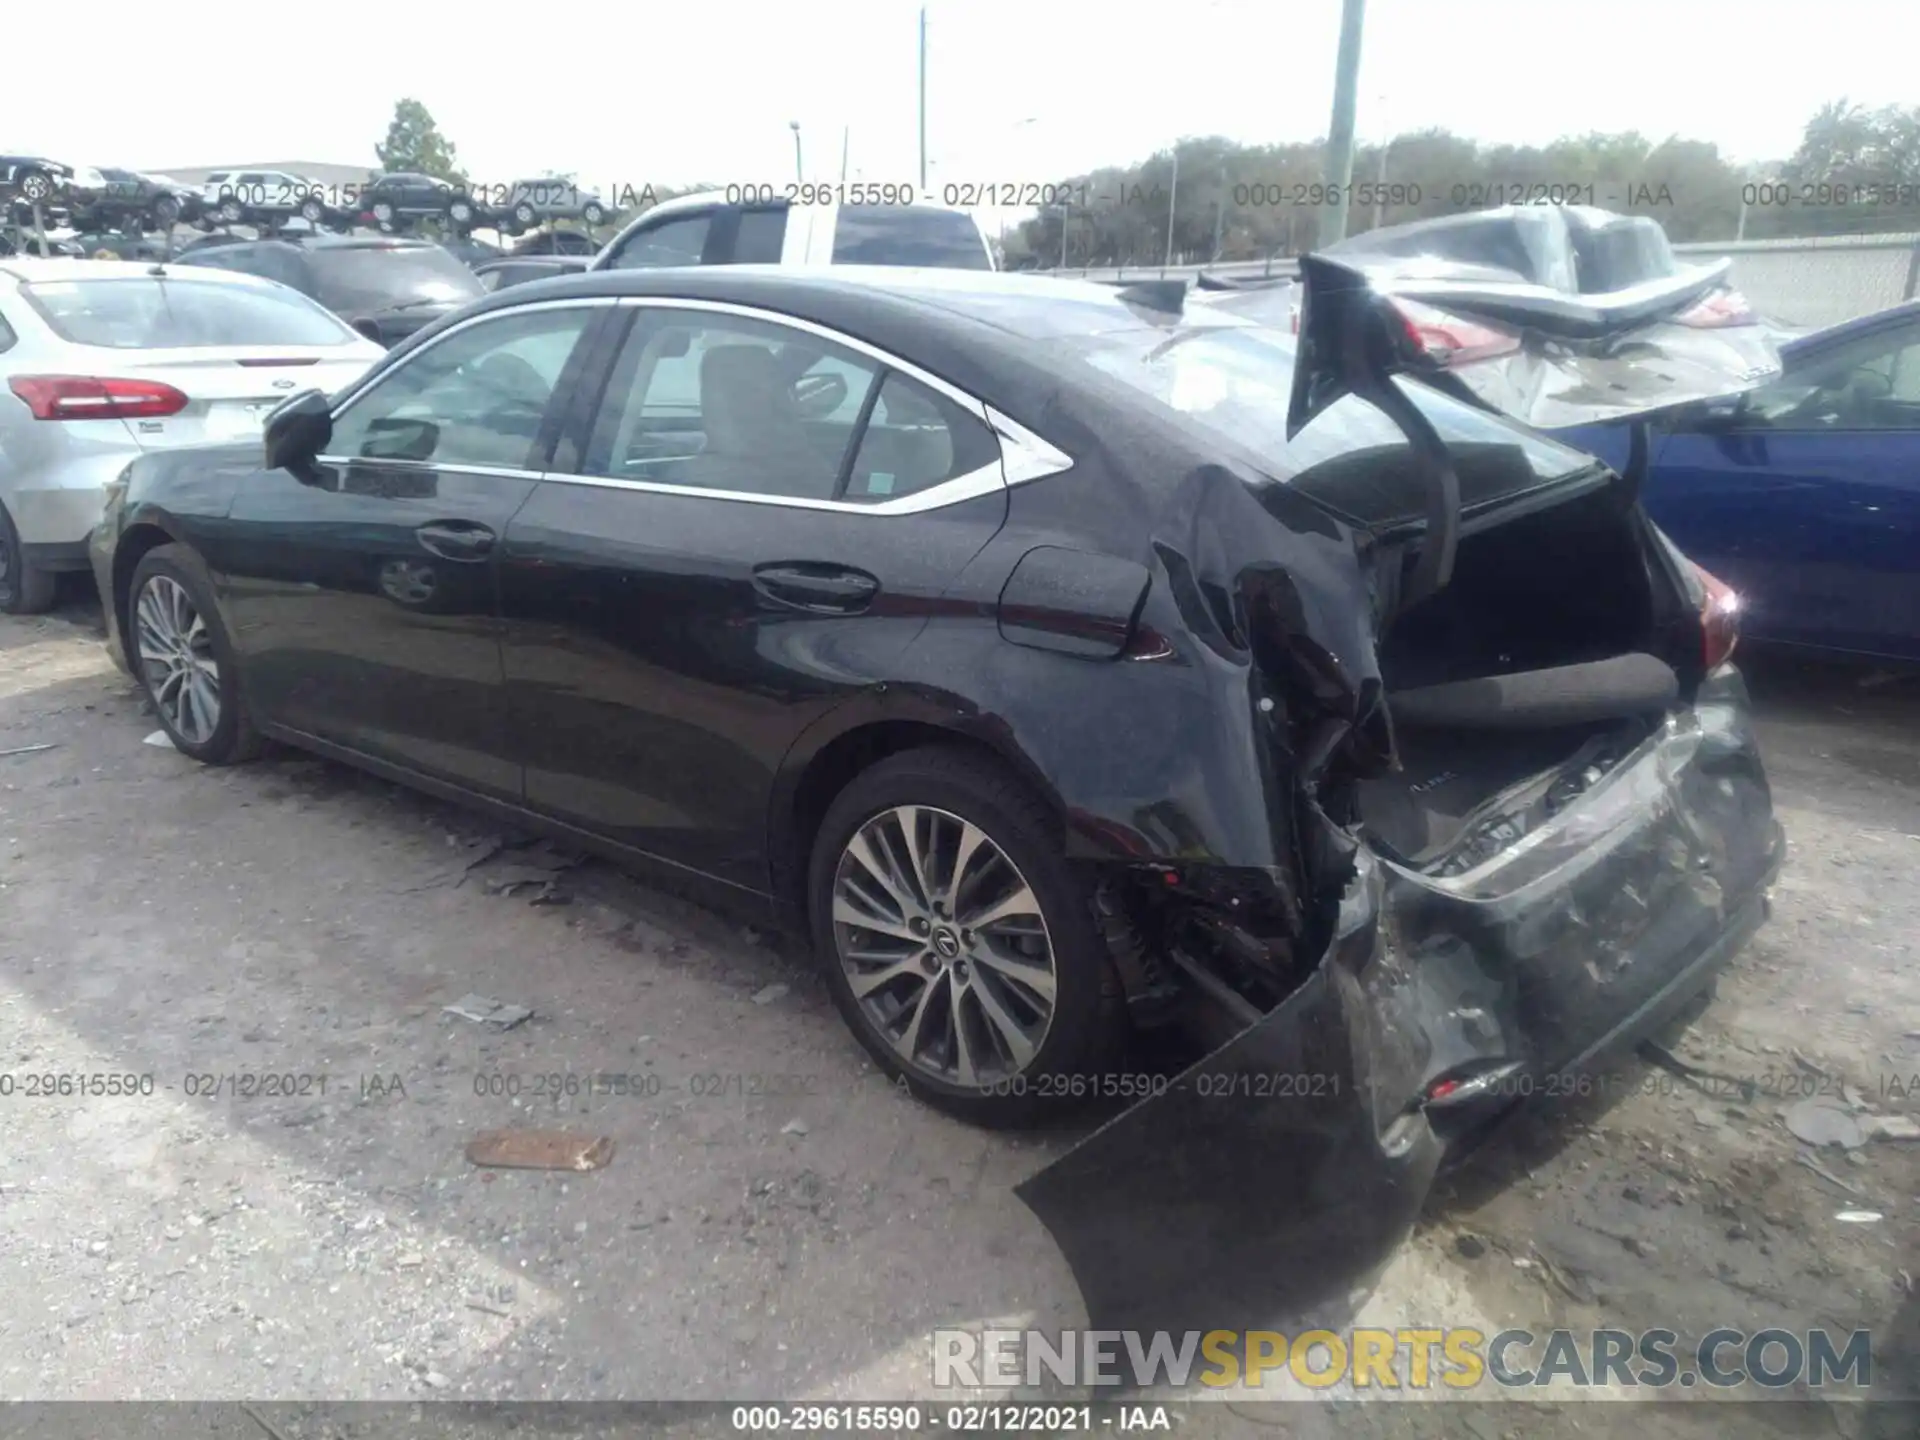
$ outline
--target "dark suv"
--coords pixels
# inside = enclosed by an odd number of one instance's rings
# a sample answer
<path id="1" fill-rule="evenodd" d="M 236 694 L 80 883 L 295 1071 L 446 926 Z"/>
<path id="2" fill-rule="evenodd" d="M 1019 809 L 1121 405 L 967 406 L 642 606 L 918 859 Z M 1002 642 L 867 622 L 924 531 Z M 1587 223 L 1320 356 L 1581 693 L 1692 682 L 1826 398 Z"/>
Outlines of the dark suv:
<path id="1" fill-rule="evenodd" d="M 378 177 L 358 193 L 359 218 L 388 232 L 425 219 L 437 219 L 463 229 L 479 219 L 480 209 L 465 186 L 442 178 L 411 172 L 392 172 Z"/>
<path id="2" fill-rule="evenodd" d="M 99 189 L 83 190 L 69 186 L 67 206 L 71 225 L 78 230 L 107 230 L 133 227 L 143 230 L 170 230 L 177 222 L 197 220 L 201 212 L 200 194 L 164 176 L 149 175 L 121 168 L 101 167 L 99 172 L 105 183 Z"/>
<path id="3" fill-rule="evenodd" d="M 366 336 L 389 348 L 440 317 L 486 293 L 472 271 L 444 248 L 426 241 L 385 237 L 316 236 L 295 242 L 287 240 L 246 241 L 193 251 L 184 264 L 241 271 L 284 283 L 319 302 Z"/>

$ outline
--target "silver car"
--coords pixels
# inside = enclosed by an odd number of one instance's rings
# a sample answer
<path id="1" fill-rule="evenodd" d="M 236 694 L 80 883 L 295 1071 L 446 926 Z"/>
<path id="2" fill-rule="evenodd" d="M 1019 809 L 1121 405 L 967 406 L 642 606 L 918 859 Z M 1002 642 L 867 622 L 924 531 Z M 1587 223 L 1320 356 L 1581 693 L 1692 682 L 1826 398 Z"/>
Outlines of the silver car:
<path id="1" fill-rule="evenodd" d="M 142 263 L 26 258 L 0 261 L 0 613 L 35 613 L 51 605 L 57 572 L 85 569 L 87 535 L 102 513 L 106 486 L 139 454 L 158 449 L 252 439 L 275 404 L 301 389 L 343 389 L 386 353 L 292 288 L 247 275 Z"/>

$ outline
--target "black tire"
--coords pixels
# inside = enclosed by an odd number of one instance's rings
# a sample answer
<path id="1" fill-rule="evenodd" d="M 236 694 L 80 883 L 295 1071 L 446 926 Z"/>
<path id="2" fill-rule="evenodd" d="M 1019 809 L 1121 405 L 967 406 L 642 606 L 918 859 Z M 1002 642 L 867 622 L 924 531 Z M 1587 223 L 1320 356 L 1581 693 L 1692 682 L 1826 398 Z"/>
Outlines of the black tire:
<path id="1" fill-rule="evenodd" d="M 891 756 L 857 776 L 832 803 L 819 829 L 809 867 L 808 898 L 813 940 L 834 999 L 849 1027 L 881 1068 L 923 1102 L 971 1123 L 996 1128 L 1029 1126 L 1062 1117 L 1095 1097 L 1098 1087 L 1079 1083 L 1108 1071 L 1124 1050 L 1127 1028 L 1124 996 L 1098 924 L 1087 877 L 1062 856 L 1057 824 L 1043 803 L 1001 766 L 959 749 L 928 747 Z M 1036 897 L 1053 952 L 1054 1008 L 1043 1037 L 1025 1067 L 983 1087 L 962 1087 L 906 1063 L 856 998 L 840 955 L 833 916 L 834 883 L 847 847 L 868 821 L 896 806 L 919 806 L 945 812 L 978 828 L 1013 865 Z"/>
<path id="2" fill-rule="evenodd" d="M 382 200 L 375 203 L 371 208 L 370 212 L 382 230 L 389 230 L 393 226 L 397 213 L 392 203 Z"/>
<path id="3" fill-rule="evenodd" d="M 264 742 L 252 725 L 240 679 L 238 661 L 224 622 L 213 600 L 213 589 L 199 556 L 184 544 L 172 543 L 157 547 L 143 556 L 132 577 L 121 628 L 134 654 L 134 674 L 153 705 L 158 720 L 178 749 L 201 763 L 218 766 L 243 763 L 258 756 Z M 217 672 L 218 720 L 205 740 L 192 741 L 176 726 L 138 654 L 139 625 L 138 614 L 142 595 L 158 576 L 166 578 L 183 589 L 205 626 Z"/>
<path id="4" fill-rule="evenodd" d="M 596 203 L 589 202 L 583 209 L 582 216 L 586 224 L 591 227 L 596 227 L 602 224 L 607 216 L 603 207 Z"/>
<path id="5" fill-rule="evenodd" d="M 523 201 L 516 205 L 512 211 L 512 216 L 515 222 L 523 227 L 531 227 L 536 221 L 536 212 L 530 204 Z"/>
<path id="6" fill-rule="evenodd" d="M 457 198 L 448 205 L 447 218 L 451 224 L 464 227 L 470 225 L 474 219 L 474 210 L 471 202 L 463 198 Z"/>
<path id="7" fill-rule="evenodd" d="M 325 205 L 317 198 L 309 197 L 302 202 L 299 208 L 299 216 L 309 224 L 317 229 L 326 221 L 327 213 Z"/>
<path id="8" fill-rule="evenodd" d="M 153 228 L 163 231 L 170 231 L 179 219 L 181 207 L 178 199 L 171 196 L 163 196 L 156 199 L 151 208 L 151 217 Z"/>
<path id="9" fill-rule="evenodd" d="M 238 199 L 230 198 L 221 201 L 217 212 L 220 220 L 229 225 L 241 223 L 245 217 L 245 207 Z"/>
<path id="10" fill-rule="evenodd" d="M 52 178 L 45 173 L 37 170 L 26 172 L 19 181 L 19 193 L 26 202 L 43 204 L 52 196 L 55 187 Z"/>
<path id="11" fill-rule="evenodd" d="M 53 606 L 57 584 L 55 573 L 27 563 L 17 531 L 4 506 L 0 506 L 0 613 L 23 615 L 44 613 Z"/>

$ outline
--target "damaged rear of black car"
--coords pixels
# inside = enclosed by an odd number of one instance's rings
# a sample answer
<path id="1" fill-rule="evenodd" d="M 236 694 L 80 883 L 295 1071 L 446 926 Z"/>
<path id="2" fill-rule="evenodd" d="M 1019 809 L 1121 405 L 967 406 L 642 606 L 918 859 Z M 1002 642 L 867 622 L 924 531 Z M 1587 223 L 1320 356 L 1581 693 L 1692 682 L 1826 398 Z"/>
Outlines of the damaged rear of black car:
<path id="1" fill-rule="evenodd" d="M 1654 529 L 1636 499 L 1645 435 L 1621 474 L 1499 415 L 1636 421 L 1670 406 L 1749 388 L 1777 371 L 1777 358 L 1717 267 L 1679 267 L 1660 237 L 1618 291 L 1586 292 L 1455 258 L 1355 251 L 1303 261 L 1299 336 L 1209 323 L 1197 298 L 1139 290 L 1139 304 L 1184 312 L 1155 333 L 1107 333 L 1065 341 L 1117 382 L 1151 395 L 1219 444 L 1212 457 L 1155 454 L 1147 434 L 1082 437 L 1119 472 L 1179 475 L 1152 524 L 1150 581 L 1116 648 L 1125 661 L 1057 742 L 1111 779 L 1112 801 L 1084 823 L 1139 847 L 1113 900 L 1136 1002 L 1165 988 L 1206 1056 L 1019 1188 L 1070 1261 L 1097 1328 L 1236 1328 L 1364 1283 L 1408 1232 L 1444 1158 L 1526 1096 L 1573 1092 L 1695 997 L 1763 920 L 1783 847 L 1732 652 L 1737 599 Z M 1554 213 L 1548 239 L 1572 247 L 1599 216 Z"/>

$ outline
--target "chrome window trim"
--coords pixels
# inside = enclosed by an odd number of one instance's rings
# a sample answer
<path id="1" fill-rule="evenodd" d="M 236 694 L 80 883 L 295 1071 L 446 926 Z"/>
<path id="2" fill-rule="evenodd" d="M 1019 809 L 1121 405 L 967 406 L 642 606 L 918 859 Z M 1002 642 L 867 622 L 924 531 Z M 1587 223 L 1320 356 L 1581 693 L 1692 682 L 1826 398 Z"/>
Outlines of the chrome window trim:
<path id="1" fill-rule="evenodd" d="M 320 454 L 315 456 L 315 463 L 343 467 L 357 465 L 396 469 L 418 473 L 457 473 L 496 478 L 506 478 L 537 482 L 552 477 L 546 472 L 506 467 L 498 467 L 460 463 L 444 463 L 399 458 L 349 457 Z"/>
<path id="2" fill-rule="evenodd" d="M 376 366 L 345 392 L 330 411 L 330 423 L 337 424 L 343 415 L 376 385 L 392 377 L 447 340 L 481 324 L 533 312 L 574 308 L 609 307 L 617 305 L 620 297 L 596 296 L 564 298 L 530 303 L 488 311 L 461 320 L 425 343 L 391 367 Z"/>
<path id="3" fill-rule="evenodd" d="M 566 472 L 323 455 L 315 458 L 325 464 L 373 463 L 423 471 L 439 470 L 673 496 L 885 518 L 933 511 L 1071 469 L 1072 458 L 1030 430 L 947 380 L 874 344 L 815 322 L 777 311 L 730 302 L 681 297 L 597 295 L 557 299 L 487 311 L 449 327 L 396 365 L 357 383 L 333 408 L 330 419 L 335 423 L 370 390 L 446 340 L 480 324 L 536 311 L 599 307 L 691 311 L 733 316 L 794 330 L 846 348 L 937 391 L 988 427 L 997 441 L 1001 459 L 914 494 L 872 503 L 753 493 Z"/>
<path id="4" fill-rule="evenodd" d="M 921 513 L 1003 491 L 1006 487 L 1001 463 L 993 463 L 953 478 L 918 493 L 876 503 L 823 500 L 556 472 L 548 472 L 543 478 L 549 482 L 689 498 L 726 501 L 881 518 Z"/>
<path id="5" fill-rule="evenodd" d="M 1071 469 L 1074 462 L 1071 457 L 1032 431 L 987 405 L 985 418 L 1000 438 L 1006 482 L 1010 486 L 1026 483 Z"/>

